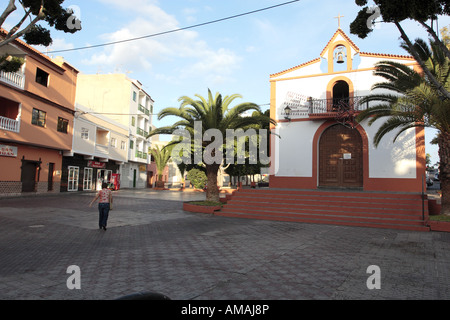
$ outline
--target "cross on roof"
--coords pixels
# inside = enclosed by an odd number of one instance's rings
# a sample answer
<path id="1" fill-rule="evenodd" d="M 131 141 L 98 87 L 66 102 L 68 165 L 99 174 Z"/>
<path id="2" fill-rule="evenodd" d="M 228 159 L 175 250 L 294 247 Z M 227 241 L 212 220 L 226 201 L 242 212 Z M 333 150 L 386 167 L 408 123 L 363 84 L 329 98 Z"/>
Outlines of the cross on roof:
<path id="1" fill-rule="evenodd" d="M 340 30 L 341 27 L 341 23 L 340 25 L 341 19 L 343 17 L 345 17 L 340 15 L 340 12 L 339 15 L 336 17 L 334 17 L 338 19 L 338 27 Z"/>

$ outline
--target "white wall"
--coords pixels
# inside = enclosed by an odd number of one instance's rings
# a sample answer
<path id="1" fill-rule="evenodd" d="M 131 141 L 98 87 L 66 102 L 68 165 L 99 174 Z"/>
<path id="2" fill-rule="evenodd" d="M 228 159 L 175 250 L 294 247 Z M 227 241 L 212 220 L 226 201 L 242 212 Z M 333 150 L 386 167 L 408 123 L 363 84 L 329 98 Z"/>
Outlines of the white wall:
<path id="1" fill-rule="evenodd" d="M 367 134 L 369 146 L 369 177 L 374 178 L 416 178 L 416 145 L 415 130 L 411 129 L 400 136 L 394 144 L 392 141 L 397 132 L 392 132 L 386 135 L 376 149 L 373 143 L 373 137 L 384 120 L 381 120 L 369 127 L 366 121 L 362 125 Z M 312 141 L 317 130 L 324 120 L 278 123 L 277 132 L 282 138 L 275 138 L 275 172 L 277 176 L 292 177 L 312 177 Z M 369 94 L 372 87 L 377 82 L 384 81 L 384 79 L 373 75 L 373 69 L 364 71 L 327 74 L 310 77 L 305 77 L 276 82 L 276 96 L 277 120 L 284 120 L 284 109 L 287 104 L 288 93 L 292 92 L 317 99 L 325 99 L 328 82 L 339 76 L 345 76 L 353 82 L 355 96 L 363 96 Z M 386 59 L 367 57 L 362 57 L 360 67 L 369 68 L 375 62 Z M 284 74 L 276 79 L 282 79 L 300 75 L 300 70 L 295 70 Z M 301 115 L 293 115 L 290 119 L 309 119 L 308 113 Z M 310 66 L 310 71 L 314 66 Z"/>
<path id="2" fill-rule="evenodd" d="M 278 124 L 276 133 L 280 136 L 275 138 L 275 173 L 277 176 L 292 177 L 312 177 L 312 169 L 313 151 L 312 144 L 314 136 L 317 130 L 324 121 L 304 121 L 298 122 L 282 123 Z"/>
<path id="3" fill-rule="evenodd" d="M 74 152 L 84 154 L 95 154 L 96 129 L 96 125 L 90 122 L 79 118 L 74 120 L 73 144 L 72 148 Z M 81 133 L 83 127 L 89 130 L 88 133 L 89 136 L 87 140 L 81 138 Z"/>
<path id="4" fill-rule="evenodd" d="M 363 125 L 369 140 L 369 178 L 416 178 L 416 144 L 415 129 L 410 129 L 399 136 L 394 143 L 393 140 L 398 131 L 394 131 L 386 134 L 377 147 L 374 146 L 373 139 L 378 129 L 382 124 L 384 120 L 379 120 L 369 127 L 366 121 Z"/>

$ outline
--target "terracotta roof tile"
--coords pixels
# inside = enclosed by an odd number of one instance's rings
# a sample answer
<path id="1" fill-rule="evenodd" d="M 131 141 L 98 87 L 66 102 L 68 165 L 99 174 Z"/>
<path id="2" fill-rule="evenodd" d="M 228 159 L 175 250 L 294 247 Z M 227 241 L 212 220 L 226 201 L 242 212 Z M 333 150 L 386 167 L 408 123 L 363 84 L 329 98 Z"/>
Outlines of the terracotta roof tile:
<path id="1" fill-rule="evenodd" d="M 415 60 L 414 57 L 407 55 L 388 54 L 377 53 L 361 52 L 360 51 L 360 55 L 365 56 L 377 57 L 384 58 L 394 58 L 411 60 Z"/>
<path id="2" fill-rule="evenodd" d="M 279 76 L 286 73 L 296 70 L 321 61 L 321 57 L 317 58 L 299 65 L 283 71 L 270 75 L 270 77 L 274 77 Z"/>

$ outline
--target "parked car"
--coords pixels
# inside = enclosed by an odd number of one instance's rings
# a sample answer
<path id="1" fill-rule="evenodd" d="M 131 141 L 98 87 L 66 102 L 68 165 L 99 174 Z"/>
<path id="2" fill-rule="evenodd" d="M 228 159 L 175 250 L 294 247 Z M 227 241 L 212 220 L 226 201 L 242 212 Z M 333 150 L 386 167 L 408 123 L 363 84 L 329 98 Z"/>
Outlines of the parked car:
<path id="1" fill-rule="evenodd" d="M 435 181 L 439 181 L 439 175 L 438 171 L 435 175 L 434 179 Z"/>

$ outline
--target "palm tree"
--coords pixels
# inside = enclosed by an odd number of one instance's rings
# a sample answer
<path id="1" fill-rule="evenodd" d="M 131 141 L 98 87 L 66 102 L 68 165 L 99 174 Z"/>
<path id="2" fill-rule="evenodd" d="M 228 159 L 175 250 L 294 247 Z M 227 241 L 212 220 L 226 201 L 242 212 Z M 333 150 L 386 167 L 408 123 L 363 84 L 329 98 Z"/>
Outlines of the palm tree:
<path id="1" fill-rule="evenodd" d="M 218 92 L 214 97 L 209 89 L 208 92 L 208 97 L 205 98 L 197 94 L 195 99 L 185 96 L 178 98 L 181 103 L 180 108 L 167 108 L 162 110 L 158 116 L 159 120 L 169 116 L 174 116 L 181 119 L 172 125 L 156 129 L 149 134 L 149 136 L 160 134 L 171 134 L 178 129 L 185 129 L 193 138 L 195 134 L 195 122 L 201 122 L 202 137 L 205 132 L 210 129 L 217 129 L 222 135 L 223 141 L 223 145 L 226 145 L 226 129 L 241 129 L 245 130 L 248 126 L 270 120 L 265 115 L 249 116 L 242 116 L 249 111 L 260 111 L 259 106 L 253 103 L 244 102 L 233 107 L 230 106 L 234 100 L 243 97 L 238 94 L 223 97 Z M 206 200 L 211 201 L 219 201 L 219 191 L 217 187 L 217 176 L 221 163 L 204 163 L 208 180 L 207 185 Z M 202 141 L 202 148 L 204 149 L 210 143 Z M 177 141 L 172 142 L 177 144 Z"/>
<path id="2" fill-rule="evenodd" d="M 157 186 L 161 184 L 164 170 L 171 156 L 171 152 L 170 147 L 163 147 L 161 150 L 158 145 L 154 148 L 150 149 L 150 152 L 154 159 L 157 170 L 157 174 L 158 178 Z"/>
<path id="3" fill-rule="evenodd" d="M 403 131 L 416 127 L 430 127 L 438 130 L 438 139 L 440 162 L 440 175 L 442 195 L 442 214 L 450 214 L 450 100 L 443 96 L 438 88 L 433 85 L 426 76 L 405 65 L 390 61 L 382 61 L 377 64 L 374 74 L 382 77 L 388 81 L 375 84 L 372 89 L 383 89 L 389 92 L 369 95 L 363 100 L 377 102 L 377 104 L 360 113 L 356 120 L 360 122 L 369 118 L 369 125 L 382 118 L 388 117 L 386 121 L 381 125 L 374 137 L 374 143 L 376 147 L 385 135 L 394 130 L 399 130 L 394 139 L 394 142 Z M 415 47 L 428 67 L 446 90 L 450 90 L 450 60 L 442 51 L 439 46 L 431 42 L 429 47 L 425 41 L 418 39 L 415 43 Z M 401 46 L 406 49 L 405 45 Z"/>

